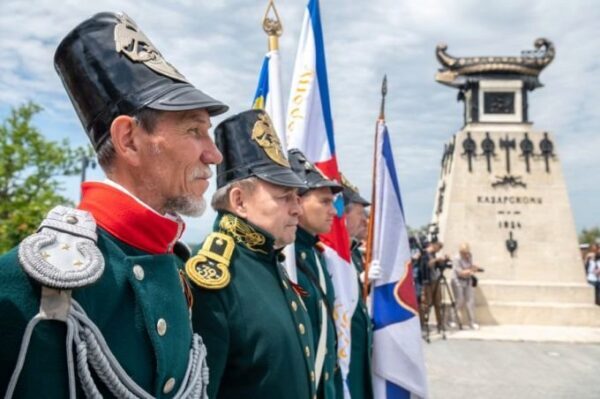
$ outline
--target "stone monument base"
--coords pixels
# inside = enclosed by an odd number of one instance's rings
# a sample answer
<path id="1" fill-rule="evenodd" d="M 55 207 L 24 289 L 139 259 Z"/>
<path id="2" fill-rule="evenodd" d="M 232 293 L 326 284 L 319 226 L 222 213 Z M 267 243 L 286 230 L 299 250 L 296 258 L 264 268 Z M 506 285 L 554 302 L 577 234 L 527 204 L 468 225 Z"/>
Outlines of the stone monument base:
<path id="1" fill-rule="evenodd" d="M 534 282 L 522 282 L 502 280 L 480 280 L 476 292 L 476 315 L 478 323 L 484 325 L 501 325 L 505 324 L 518 325 L 543 325 L 600 327 L 600 307 L 594 304 L 594 288 L 586 283 Z M 466 320 L 465 316 L 461 315 L 461 320 Z"/>

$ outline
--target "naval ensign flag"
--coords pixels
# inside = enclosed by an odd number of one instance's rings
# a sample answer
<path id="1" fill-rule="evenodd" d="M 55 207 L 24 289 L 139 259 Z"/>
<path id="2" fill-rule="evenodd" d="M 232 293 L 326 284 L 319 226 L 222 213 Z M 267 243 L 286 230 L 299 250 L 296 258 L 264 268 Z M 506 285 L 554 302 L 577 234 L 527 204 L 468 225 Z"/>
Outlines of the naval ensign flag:
<path id="1" fill-rule="evenodd" d="M 394 162 L 389 135 L 384 120 L 379 120 L 375 156 L 375 190 L 372 207 L 373 229 L 372 260 L 379 262 L 382 268 L 382 278 L 374 281 L 372 295 L 372 312 L 374 325 L 373 346 L 373 376 L 375 399 L 394 399 L 427 398 L 427 386 L 417 302 L 412 274 L 411 256 L 399 185 Z"/>

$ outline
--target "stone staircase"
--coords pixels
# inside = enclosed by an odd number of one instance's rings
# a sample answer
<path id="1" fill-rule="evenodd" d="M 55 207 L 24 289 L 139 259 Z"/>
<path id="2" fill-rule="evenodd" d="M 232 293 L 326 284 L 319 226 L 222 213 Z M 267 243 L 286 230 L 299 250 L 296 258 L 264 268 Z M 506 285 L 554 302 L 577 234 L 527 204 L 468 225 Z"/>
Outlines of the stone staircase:
<path id="1" fill-rule="evenodd" d="M 521 282 L 497 280 L 480 280 L 476 292 L 476 313 L 479 325 L 540 325 L 600 327 L 600 306 L 594 305 L 594 289 L 586 283 Z"/>

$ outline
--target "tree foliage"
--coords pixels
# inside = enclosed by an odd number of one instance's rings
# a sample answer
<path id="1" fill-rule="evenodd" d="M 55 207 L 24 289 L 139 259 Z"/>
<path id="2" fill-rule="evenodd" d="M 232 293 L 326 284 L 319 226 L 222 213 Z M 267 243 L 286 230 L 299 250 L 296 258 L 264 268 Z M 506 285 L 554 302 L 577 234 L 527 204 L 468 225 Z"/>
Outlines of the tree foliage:
<path id="1" fill-rule="evenodd" d="M 91 154 L 90 149 L 82 147 L 71 148 L 67 139 L 60 142 L 48 141 L 32 123 L 33 116 L 43 110 L 40 106 L 30 102 L 12 110 L 0 127 L 0 254 L 16 245 L 25 237 L 34 231 L 48 211 L 57 204 L 70 204 L 69 200 L 59 194 L 61 187 L 58 177 L 80 173 L 80 166 L 83 156 Z"/>
<path id="2" fill-rule="evenodd" d="M 594 228 L 586 229 L 582 229 L 582 230 L 579 235 L 579 240 L 580 244 L 591 244 L 600 241 L 600 227 L 592 227 Z"/>

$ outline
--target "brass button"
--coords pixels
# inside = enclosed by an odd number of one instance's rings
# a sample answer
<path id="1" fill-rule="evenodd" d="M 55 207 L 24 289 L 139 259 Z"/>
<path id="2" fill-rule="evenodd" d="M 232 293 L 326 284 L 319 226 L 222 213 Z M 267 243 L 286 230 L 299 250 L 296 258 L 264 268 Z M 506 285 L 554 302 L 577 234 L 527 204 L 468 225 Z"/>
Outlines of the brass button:
<path id="1" fill-rule="evenodd" d="M 301 257 L 304 261 L 305 260 L 307 256 L 305 252 L 303 250 L 301 253 Z"/>
<path id="2" fill-rule="evenodd" d="M 282 283 L 285 289 L 288 289 L 288 286 L 286 282 L 284 281 L 286 280 L 282 280 Z"/>
<path id="3" fill-rule="evenodd" d="M 292 299 L 291 306 L 294 311 L 298 311 L 297 310 L 298 305 L 297 305 L 296 301 L 293 301 Z"/>
<path id="4" fill-rule="evenodd" d="M 175 379 L 173 378 L 169 378 L 164 385 L 163 389 L 163 393 L 167 394 L 172 391 L 175 385 Z"/>
<path id="5" fill-rule="evenodd" d="M 329 378 L 329 373 L 327 372 L 325 372 L 324 375 L 325 380 L 327 381 Z"/>
<path id="6" fill-rule="evenodd" d="M 301 322 L 299 325 L 299 330 L 302 335 L 306 334 L 305 333 L 305 327 Z"/>
<path id="7" fill-rule="evenodd" d="M 308 346 L 305 346 L 305 353 L 306 357 L 309 357 L 310 355 L 310 350 Z"/>
<path id="8" fill-rule="evenodd" d="M 162 318 L 160 318 L 157 323 L 157 331 L 160 336 L 164 336 L 166 333 L 167 328 L 167 324 L 165 320 Z"/>
<path id="9" fill-rule="evenodd" d="M 315 379 L 315 375 L 314 371 L 311 371 L 310 375 L 311 381 L 313 381 L 314 383 Z"/>
<path id="10" fill-rule="evenodd" d="M 141 266 L 136 264 L 136 265 L 133 266 L 133 272 L 136 279 L 140 281 L 143 280 L 145 275 L 144 270 Z"/>

